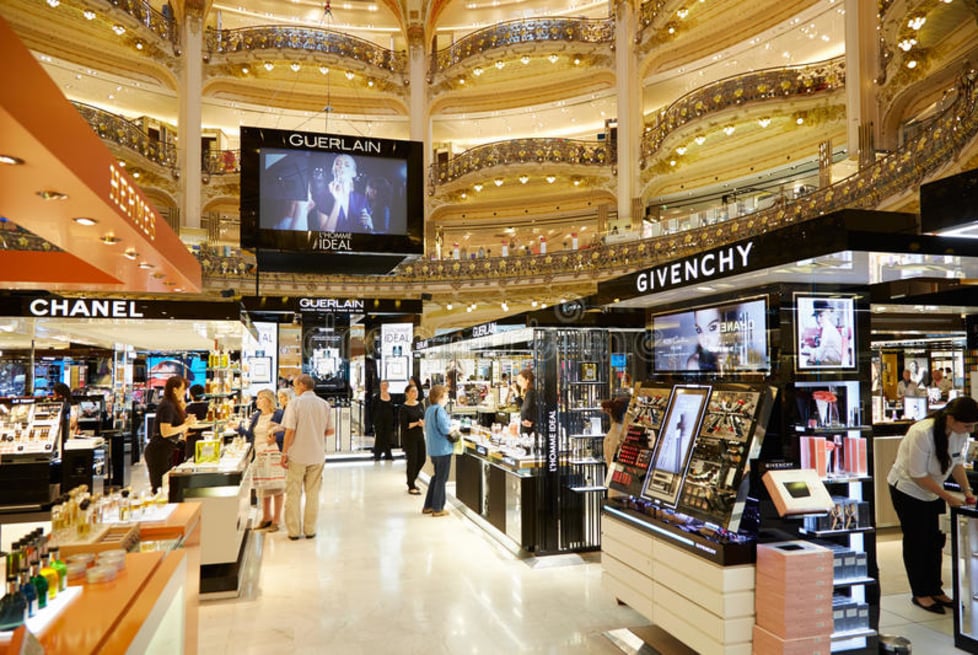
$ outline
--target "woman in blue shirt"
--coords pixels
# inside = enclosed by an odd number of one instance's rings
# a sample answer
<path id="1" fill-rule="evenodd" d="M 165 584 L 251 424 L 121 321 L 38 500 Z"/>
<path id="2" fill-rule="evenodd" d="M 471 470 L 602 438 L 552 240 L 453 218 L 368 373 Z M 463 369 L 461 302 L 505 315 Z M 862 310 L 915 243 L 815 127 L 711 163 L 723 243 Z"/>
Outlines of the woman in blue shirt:
<path id="1" fill-rule="evenodd" d="M 448 515 L 448 511 L 444 509 L 446 498 L 445 488 L 451 465 L 451 459 L 454 449 L 453 445 L 447 438 L 451 430 L 449 417 L 444 407 L 449 399 L 445 385 L 434 385 L 429 392 L 428 405 L 424 418 L 424 428 L 428 455 L 431 459 L 434 467 L 434 475 L 430 479 L 422 513 L 438 517 Z"/>

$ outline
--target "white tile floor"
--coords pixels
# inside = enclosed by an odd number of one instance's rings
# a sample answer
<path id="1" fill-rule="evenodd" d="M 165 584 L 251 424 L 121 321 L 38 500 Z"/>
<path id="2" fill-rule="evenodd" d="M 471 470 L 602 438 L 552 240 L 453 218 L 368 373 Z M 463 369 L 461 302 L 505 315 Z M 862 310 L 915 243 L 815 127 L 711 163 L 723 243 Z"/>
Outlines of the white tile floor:
<path id="1" fill-rule="evenodd" d="M 337 653 L 345 655 L 388 653 L 431 655 L 497 653 L 609 654 L 620 652 L 603 633 L 648 622 L 629 608 L 621 606 L 600 586 L 601 569 L 595 557 L 558 556 L 556 565 L 540 566 L 516 558 L 455 510 L 441 519 L 420 514 L 423 497 L 406 494 L 403 461 L 376 463 L 327 464 L 317 539 L 292 542 L 281 532 L 254 539 L 256 581 L 239 600 L 205 601 L 200 608 L 200 652 L 209 655 L 219 653 Z M 911 638 L 914 653 L 931 654 L 962 652 L 953 647 L 951 614 L 939 618 L 911 605 L 901 562 L 899 532 L 881 535 L 878 547 L 882 581 L 881 633 Z"/>

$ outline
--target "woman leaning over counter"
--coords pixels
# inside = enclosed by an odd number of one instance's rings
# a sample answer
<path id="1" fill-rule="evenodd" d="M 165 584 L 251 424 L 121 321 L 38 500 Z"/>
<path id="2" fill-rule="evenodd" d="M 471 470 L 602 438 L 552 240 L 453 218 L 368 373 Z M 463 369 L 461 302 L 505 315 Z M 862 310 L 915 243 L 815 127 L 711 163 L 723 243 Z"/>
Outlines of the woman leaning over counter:
<path id="1" fill-rule="evenodd" d="M 944 607 L 953 607 L 953 600 L 943 591 L 941 578 L 943 549 L 945 538 L 939 527 L 939 515 L 946 511 L 945 503 L 953 507 L 976 502 L 963 466 L 969 437 L 978 423 L 978 403 L 970 397 L 958 397 L 929 417 L 913 424 L 900 444 L 895 462 L 887 477 L 892 501 L 900 522 L 903 534 L 903 560 L 910 584 L 913 604 L 929 612 L 944 614 Z M 945 490 L 943 484 L 951 476 L 966 495 L 963 499 Z"/>
<path id="2" fill-rule="evenodd" d="M 196 422 L 196 416 L 186 414 L 184 397 L 187 387 L 187 380 L 180 376 L 172 376 L 166 382 L 162 401 L 157 408 L 153 432 L 144 453 L 147 469 L 152 490 L 154 494 L 161 488 L 163 475 L 172 467 L 172 455 L 174 448 L 182 448 L 187 434 Z"/>

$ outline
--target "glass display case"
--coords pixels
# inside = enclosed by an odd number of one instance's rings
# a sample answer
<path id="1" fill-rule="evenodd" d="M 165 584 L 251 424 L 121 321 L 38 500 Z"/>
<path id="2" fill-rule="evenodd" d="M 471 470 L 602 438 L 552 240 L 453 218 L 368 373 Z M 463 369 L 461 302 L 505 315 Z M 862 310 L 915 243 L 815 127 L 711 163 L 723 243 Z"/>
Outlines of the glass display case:
<path id="1" fill-rule="evenodd" d="M 951 508 L 952 565 L 954 609 L 953 614 L 955 647 L 970 653 L 978 653 L 978 508 L 967 506 Z"/>

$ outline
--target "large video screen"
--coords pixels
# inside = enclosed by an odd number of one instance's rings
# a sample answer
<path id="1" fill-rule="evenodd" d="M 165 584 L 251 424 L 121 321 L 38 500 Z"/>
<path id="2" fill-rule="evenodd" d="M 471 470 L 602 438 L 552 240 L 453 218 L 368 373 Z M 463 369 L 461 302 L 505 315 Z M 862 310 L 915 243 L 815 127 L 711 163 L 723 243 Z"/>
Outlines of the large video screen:
<path id="1" fill-rule="evenodd" d="M 651 500 L 672 507 L 676 506 L 691 454 L 700 426 L 710 392 L 710 387 L 677 385 L 673 390 L 658 439 L 654 456 L 642 495 Z"/>
<path id="2" fill-rule="evenodd" d="M 423 143 L 354 136 L 241 127 L 241 246 L 258 250 L 260 266 L 274 270 L 289 270 L 290 261 L 300 271 L 309 269 L 309 263 L 352 273 L 371 272 L 360 268 L 374 256 L 373 261 L 392 261 L 377 255 L 410 255 L 423 253 Z M 282 253 L 274 267 L 263 265 L 262 250 Z M 332 267 L 322 262 L 333 261 Z"/>
<path id="3" fill-rule="evenodd" d="M 796 294 L 794 298 L 797 312 L 796 326 L 797 348 L 797 370 L 814 370 L 855 369 L 855 322 L 854 301 L 853 297 L 840 297 Z"/>
<path id="4" fill-rule="evenodd" d="M 170 356 L 150 356 L 146 358 L 148 371 L 147 382 L 149 387 L 155 389 L 163 389 L 168 379 L 175 375 L 183 376 L 188 382 L 189 387 L 197 384 L 205 386 L 207 365 L 206 360 L 196 355 L 185 354 Z"/>
<path id="5" fill-rule="evenodd" d="M 654 368 L 655 372 L 712 372 L 723 373 L 765 370 L 770 368 L 767 344 L 766 299 L 758 298 L 721 305 L 705 306 L 679 313 L 661 315 L 653 317 L 653 336 Z"/>

